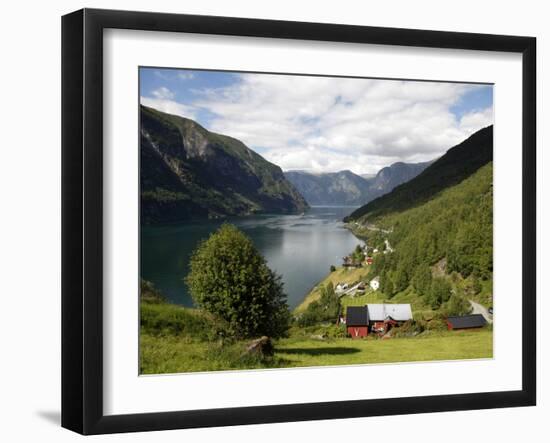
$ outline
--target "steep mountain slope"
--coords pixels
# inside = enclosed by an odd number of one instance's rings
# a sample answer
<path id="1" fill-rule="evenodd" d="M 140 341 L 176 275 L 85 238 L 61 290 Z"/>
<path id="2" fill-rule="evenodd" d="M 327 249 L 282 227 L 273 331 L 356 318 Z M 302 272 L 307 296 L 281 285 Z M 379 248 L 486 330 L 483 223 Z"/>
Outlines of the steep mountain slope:
<path id="1" fill-rule="evenodd" d="M 366 180 L 370 180 L 377 176 L 376 175 L 375 173 L 367 173 L 363 174 L 360 174 L 360 176 Z"/>
<path id="2" fill-rule="evenodd" d="M 364 202 L 369 189 L 369 185 L 368 181 L 350 171 L 342 171 L 333 173 L 315 174 L 302 171 L 286 171 L 285 176 L 299 191 L 310 205 L 358 205 Z"/>
<path id="3" fill-rule="evenodd" d="M 407 209 L 377 216 L 374 220 L 365 216 L 349 225 L 357 235 L 366 237 L 370 248 L 387 249 L 387 243 L 391 244 L 391 250 L 374 256 L 372 272 L 380 277 L 381 291 L 390 297 L 410 287 L 418 294 L 427 297 L 427 302 L 435 308 L 448 301 L 452 293 L 471 299 L 483 289 L 492 296 L 493 250 L 493 165 L 490 161 L 458 184 L 448 187 L 430 199 Z M 487 282 L 475 290 L 474 286 L 476 279 Z M 441 282 L 447 280 L 447 291 Z M 451 293 L 449 281 L 455 288 Z M 448 278 L 454 272 L 456 277 Z"/>
<path id="4" fill-rule="evenodd" d="M 288 171 L 284 173 L 286 177 L 298 190 L 310 205 L 363 205 L 376 198 L 389 192 L 396 186 L 413 178 L 422 172 L 430 163 L 406 163 L 398 162 L 382 169 L 375 175 L 366 175 L 360 176 L 346 170 L 334 173 L 313 174 L 303 171 Z"/>
<path id="5" fill-rule="evenodd" d="M 431 164 L 421 173 L 411 180 L 394 188 L 391 192 L 368 203 L 355 211 L 347 217 L 346 221 L 356 220 L 362 217 L 372 218 L 384 214 L 404 210 L 422 203 L 428 200 L 444 189 L 459 183 L 493 159 L 493 127 L 489 126 L 477 132 L 458 145 L 450 149 L 441 157 Z"/>
<path id="6" fill-rule="evenodd" d="M 397 162 L 380 170 L 373 179 L 369 180 L 370 188 L 369 186 L 371 200 L 387 193 L 394 189 L 396 186 L 409 181 L 425 170 L 432 162 L 412 163 Z"/>
<path id="7" fill-rule="evenodd" d="M 375 249 L 383 252 L 375 254 L 371 272 L 380 277 L 380 291 L 390 298 L 397 294 L 424 297 L 425 303 L 435 309 L 442 307 L 449 312 L 463 312 L 470 299 L 482 300 L 487 306 L 492 303 L 493 251 L 493 201 L 492 126 L 477 132 L 462 143 L 451 149 L 416 178 L 396 188 L 390 193 L 371 202 L 348 217 L 348 226 L 357 235 L 367 239 L 371 254 Z"/>
<path id="8" fill-rule="evenodd" d="M 282 213 L 293 213 L 307 208 L 307 203 L 291 183 L 286 180 L 282 170 L 259 155 L 234 138 L 210 132 L 192 120 L 164 113 L 141 105 L 140 111 L 141 121 L 140 154 L 141 158 L 141 211 L 142 223 L 168 222 L 200 217 L 218 217 L 265 212 Z"/>

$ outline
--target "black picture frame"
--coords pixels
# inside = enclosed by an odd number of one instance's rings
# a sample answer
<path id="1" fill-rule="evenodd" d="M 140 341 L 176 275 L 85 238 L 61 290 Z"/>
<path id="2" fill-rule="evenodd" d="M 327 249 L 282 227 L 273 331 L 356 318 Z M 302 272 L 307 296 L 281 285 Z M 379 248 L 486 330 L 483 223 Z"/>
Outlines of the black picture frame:
<path id="1" fill-rule="evenodd" d="M 536 38 L 526 37 L 402 29 L 205 16 L 84 9 L 63 16 L 62 21 L 62 426 L 82 434 L 95 434 L 342 418 L 527 406 L 536 405 L 536 58 Z M 103 412 L 103 302 L 102 298 L 103 240 L 103 178 L 102 121 L 103 31 L 108 28 L 307 40 L 432 48 L 446 48 L 517 53 L 522 55 L 523 82 L 522 113 L 523 232 L 522 267 L 522 390 L 511 391 L 297 404 L 290 404 L 106 416 Z"/>

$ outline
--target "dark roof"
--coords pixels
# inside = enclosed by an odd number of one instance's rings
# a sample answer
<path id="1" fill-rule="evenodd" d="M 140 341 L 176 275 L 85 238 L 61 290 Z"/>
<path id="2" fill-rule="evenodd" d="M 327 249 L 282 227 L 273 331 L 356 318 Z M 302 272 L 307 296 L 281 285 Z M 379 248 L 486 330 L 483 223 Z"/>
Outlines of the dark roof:
<path id="1" fill-rule="evenodd" d="M 369 321 L 368 310 L 366 306 L 360 307 L 357 306 L 353 307 L 347 307 L 346 314 L 346 326 L 367 326 Z"/>
<path id="2" fill-rule="evenodd" d="M 471 314 L 473 315 L 458 316 L 454 316 L 448 317 L 448 321 L 453 329 L 474 328 L 483 327 L 486 323 L 485 318 L 480 314 Z"/>

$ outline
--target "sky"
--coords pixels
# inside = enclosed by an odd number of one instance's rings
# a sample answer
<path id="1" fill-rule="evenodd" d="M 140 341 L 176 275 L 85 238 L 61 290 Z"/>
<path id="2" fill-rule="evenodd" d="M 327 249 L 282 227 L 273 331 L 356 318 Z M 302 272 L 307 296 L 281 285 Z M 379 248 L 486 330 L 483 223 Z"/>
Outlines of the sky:
<path id="1" fill-rule="evenodd" d="M 476 131 L 493 123 L 493 85 L 352 78 L 322 77 L 153 68 L 140 68 L 140 102 L 144 105 L 195 120 L 208 130 L 237 138 L 268 160 L 278 165 L 284 170 L 303 170 L 315 173 L 349 170 L 358 174 L 372 174 L 397 161 L 418 162 L 435 159 Z"/>

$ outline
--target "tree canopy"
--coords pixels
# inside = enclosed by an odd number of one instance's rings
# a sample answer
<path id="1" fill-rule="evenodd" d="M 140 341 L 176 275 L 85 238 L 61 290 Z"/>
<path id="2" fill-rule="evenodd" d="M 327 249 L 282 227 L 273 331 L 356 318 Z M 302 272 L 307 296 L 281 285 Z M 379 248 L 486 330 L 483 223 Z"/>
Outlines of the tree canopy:
<path id="1" fill-rule="evenodd" d="M 233 225 L 225 224 L 199 245 L 192 255 L 190 263 L 190 271 L 186 279 L 189 290 L 196 304 L 201 308 L 226 321 L 229 334 L 239 337 L 253 337 L 263 335 L 274 337 L 284 336 L 288 330 L 290 316 L 280 276 L 276 274 L 267 266 L 265 258 L 257 251 L 250 239 Z"/>
<path id="2" fill-rule="evenodd" d="M 379 275 L 382 292 L 391 298 L 411 285 L 416 292 L 425 297 L 425 301 L 436 309 L 449 300 L 450 292 L 447 283 L 435 276 L 449 278 L 453 273 L 472 280 L 472 294 L 479 294 L 483 287 L 482 282 L 492 281 L 493 269 L 493 189 L 492 184 L 493 170 L 491 161 L 459 184 L 446 189 L 427 202 L 403 211 L 398 211 L 369 220 L 384 231 L 365 230 L 361 232 L 368 236 L 369 245 L 381 249 L 386 239 L 390 241 L 394 252 L 377 255 L 372 266 L 372 275 Z M 454 306 L 454 310 L 459 311 L 463 308 Z M 366 224 L 366 220 L 358 219 Z"/>

